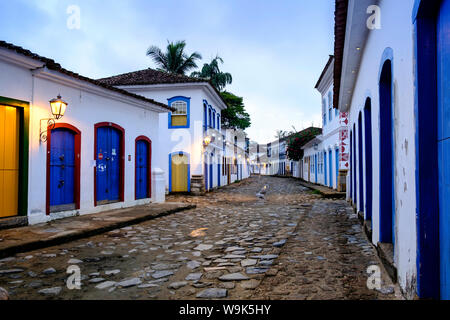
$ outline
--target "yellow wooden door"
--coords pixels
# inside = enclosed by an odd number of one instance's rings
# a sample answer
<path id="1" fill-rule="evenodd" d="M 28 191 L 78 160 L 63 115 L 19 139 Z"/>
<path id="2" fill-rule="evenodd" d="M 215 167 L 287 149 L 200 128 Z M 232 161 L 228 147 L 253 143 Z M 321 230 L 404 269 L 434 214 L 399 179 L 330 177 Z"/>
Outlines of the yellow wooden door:
<path id="1" fill-rule="evenodd" d="M 172 175 L 172 192 L 188 192 L 188 159 L 187 155 L 174 154 L 176 155 L 172 155 L 171 171 Z"/>
<path id="2" fill-rule="evenodd" d="M 0 217 L 6 217 L 18 215 L 18 200 L 19 178 L 19 136 L 20 118 L 17 108 L 5 106 L 0 106 Z"/>

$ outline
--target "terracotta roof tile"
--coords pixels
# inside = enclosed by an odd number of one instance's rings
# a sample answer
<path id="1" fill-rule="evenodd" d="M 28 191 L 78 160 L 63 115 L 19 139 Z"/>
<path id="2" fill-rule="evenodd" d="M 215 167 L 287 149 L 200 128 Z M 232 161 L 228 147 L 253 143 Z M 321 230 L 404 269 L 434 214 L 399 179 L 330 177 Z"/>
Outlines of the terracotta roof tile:
<path id="1" fill-rule="evenodd" d="M 53 60 L 39 55 L 21 47 L 8 43 L 4 41 L 0 41 L 0 48 L 4 48 L 13 51 L 17 53 L 44 63 L 49 70 L 53 70 L 77 79 L 88 82 L 95 85 L 106 89 L 112 91 L 117 92 L 124 95 L 153 104 L 166 109 L 169 111 L 173 111 L 174 109 L 165 104 L 156 101 L 136 94 L 131 93 L 125 90 L 117 88 L 97 80 L 82 76 L 78 74 L 63 68 L 57 63 Z"/>
<path id="2" fill-rule="evenodd" d="M 346 26 L 347 22 L 348 4 L 348 0 L 335 0 L 336 7 L 335 10 L 335 33 L 334 54 L 335 58 L 334 67 L 334 102 L 333 104 L 335 108 L 339 108 L 339 101 L 340 83 L 342 71 L 343 58 L 345 39 Z"/>

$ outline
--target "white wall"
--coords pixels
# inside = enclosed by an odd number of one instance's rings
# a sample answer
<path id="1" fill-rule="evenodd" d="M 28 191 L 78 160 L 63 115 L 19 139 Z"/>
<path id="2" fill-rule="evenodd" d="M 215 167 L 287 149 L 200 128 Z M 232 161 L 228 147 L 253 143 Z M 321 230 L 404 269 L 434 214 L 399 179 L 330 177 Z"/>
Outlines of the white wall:
<path id="1" fill-rule="evenodd" d="M 380 169 L 379 155 L 383 148 L 379 143 L 379 104 L 378 81 L 383 52 L 389 47 L 393 50 L 394 111 L 395 143 L 395 201 L 396 205 L 395 220 L 396 229 L 395 236 L 395 263 L 398 269 L 398 277 L 401 287 L 409 294 L 415 291 L 416 265 L 416 232 L 415 209 L 415 138 L 414 115 L 413 30 L 411 18 L 414 0 L 393 1 L 381 0 L 379 5 L 382 13 L 382 29 L 369 32 L 369 36 L 365 46 L 350 109 L 349 122 L 349 129 L 355 124 L 358 133 L 358 120 L 359 112 L 363 110 L 366 98 L 371 96 L 372 102 L 372 134 L 373 164 L 373 243 L 379 242 L 379 181 Z M 358 145 L 355 151 L 358 154 Z M 357 173 L 357 185 L 359 178 Z"/>
<path id="2" fill-rule="evenodd" d="M 84 214 L 148 203 L 151 199 L 135 200 L 135 138 L 141 135 L 147 136 L 152 142 L 152 168 L 156 167 L 158 151 L 158 112 L 143 109 L 142 105 L 149 105 L 144 102 L 130 103 L 112 98 L 110 91 L 91 86 L 102 92 L 100 93 L 75 87 L 77 82 L 69 84 L 61 80 L 55 81 L 36 76 L 31 77 L 31 72 L 25 68 L 15 66 L 0 60 L 0 96 L 30 102 L 29 153 L 28 210 L 28 217 L 31 224 L 47 221 L 56 218 L 78 214 Z M 40 141 L 40 120 L 52 117 L 48 100 L 55 98 L 59 93 L 68 104 L 68 108 L 63 118 L 56 123 L 67 123 L 81 130 L 80 209 L 61 213 L 53 213 L 49 216 L 46 215 L 46 181 L 47 159 L 47 144 Z M 94 207 L 94 125 L 100 122 L 111 122 L 122 126 L 125 130 L 124 202 L 98 206 Z M 121 97 L 128 101 L 137 99 Z M 132 157 L 128 162 L 128 155 Z M 118 96 L 114 92 L 112 96 Z"/>

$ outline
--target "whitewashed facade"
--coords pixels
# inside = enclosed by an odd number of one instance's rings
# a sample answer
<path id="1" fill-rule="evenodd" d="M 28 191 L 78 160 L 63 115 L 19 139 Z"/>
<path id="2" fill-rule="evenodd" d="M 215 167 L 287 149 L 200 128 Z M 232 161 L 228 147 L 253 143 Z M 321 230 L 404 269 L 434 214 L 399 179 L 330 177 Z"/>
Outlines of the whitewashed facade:
<path id="1" fill-rule="evenodd" d="M 164 201 L 164 193 L 156 194 L 158 187 L 152 183 L 149 173 L 146 186 L 152 190 L 142 200 L 136 197 L 135 171 L 136 139 L 142 136 L 152 142 L 149 147 L 154 149 L 147 169 L 153 170 L 158 154 L 159 133 L 158 128 L 159 114 L 169 111 L 167 106 L 148 99 L 105 87 L 91 80 L 65 70 L 51 60 L 33 54 L 19 47 L 1 41 L 0 52 L 0 107 L 18 114 L 20 124 L 15 130 L 7 133 L 6 139 L 14 142 L 15 131 L 20 137 L 15 148 L 20 159 L 18 170 L 18 186 L 10 185 L 11 193 L 19 202 L 17 210 L 8 212 L 5 217 L 22 218 L 33 224 L 44 222 L 63 217 L 86 214 L 149 203 L 153 201 Z M 120 180 L 118 188 L 118 198 L 103 204 L 96 201 L 97 192 L 95 186 L 98 160 L 95 145 L 97 127 L 112 127 L 116 125 L 122 129 L 120 146 L 113 158 L 120 162 Z M 55 187 L 55 181 L 50 169 L 54 166 L 53 155 L 57 142 L 56 130 L 73 132 L 76 146 L 60 158 L 68 157 L 71 152 L 75 162 L 73 174 L 59 179 L 60 185 Z M 65 114 L 61 119 L 57 120 L 54 128 L 48 126 L 48 119 L 52 118 L 49 100 L 60 94 L 68 104 Z M 68 195 L 72 200 L 65 209 L 61 206 L 53 205 L 54 188 L 68 187 Z M 64 148 L 69 148 L 66 140 Z M 42 138 L 41 133 L 48 139 Z"/>
<path id="2" fill-rule="evenodd" d="M 448 169 L 448 148 L 439 142 L 439 135 L 444 136 L 450 122 L 447 115 L 450 107 L 446 95 L 448 84 L 450 58 L 448 54 L 450 43 L 448 32 L 450 25 L 450 1 L 422 1 L 418 0 L 388 1 L 351 0 L 347 3 L 337 0 L 338 29 L 345 30 L 345 34 L 337 34 L 335 56 L 342 70 L 336 74 L 340 81 L 336 95 L 340 111 L 348 114 L 350 141 L 350 170 L 348 174 L 348 196 L 356 210 L 363 216 L 366 226 L 371 232 L 372 242 L 384 250 L 390 265 L 395 269 L 398 281 L 406 297 L 413 298 L 417 295 L 422 298 L 450 298 L 450 268 L 448 228 L 450 224 L 448 201 L 449 189 L 446 176 Z"/>

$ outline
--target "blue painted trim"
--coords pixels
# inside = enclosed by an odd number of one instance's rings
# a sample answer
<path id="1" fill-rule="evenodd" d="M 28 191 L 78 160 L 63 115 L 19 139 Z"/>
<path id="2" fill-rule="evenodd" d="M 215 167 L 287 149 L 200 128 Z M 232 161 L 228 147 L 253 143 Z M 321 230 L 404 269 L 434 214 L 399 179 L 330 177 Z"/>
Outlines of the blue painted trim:
<path id="1" fill-rule="evenodd" d="M 177 101 L 183 101 L 187 103 L 187 125 L 185 126 L 172 126 L 171 121 L 172 112 L 169 112 L 168 115 L 168 128 L 170 129 L 189 128 L 190 128 L 190 102 L 191 98 L 189 97 L 180 96 L 177 96 L 167 99 L 168 101 L 168 105 L 171 106 L 172 104 L 173 103 Z"/>
<path id="2" fill-rule="evenodd" d="M 352 167 L 353 187 L 353 193 L 354 195 L 353 202 L 356 206 L 358 203 L 358 190 L 357 181 L 356 176 L 357 178 L 357 172 L 356 167 L 357 169 L 357 162 L 356 164 L 357 158 L 356 139 L 356 124 L 353 124 L 353 135 L 352 148 L 353 152 L 352 159 L 353 163 Z"/>
<path id="3" fill-rule="evenodd" d="M 364 173 L 363 162 L 364 164 L 363 155 L 363 136 L 362 113 L 360 110 L 358 118 L 358 170 L 359 176 L 358 174 L 359 182 L 359 207 L 360 211 L 365 212 L 365 206 L 364 208 L 365 203 L 364 194 Z"/>
<path id="4" fill-rule="evenodd" d="M 390 180 L 391 196 L 389 209 L 385 199 L 382 195 L 386 194 L 387 190 L 384 190 L 384 185 L 383 180 L 388 179 L 382 175 L 384 171 L 380 168 L 379 198 L 380 204 L 380 242 L 392 243 L 395 247 L 395 165 L 395 152 L 394 148 L 395 144 L 394 109 L 394 56 L 392 48 L 389 47 L 384 50 L 380 63 L 379 72 L 379 91 L 380 107 L 379 118 L 380 128 L 379 147 L 386 145 L 383 139 L 384 135 L 390 134 L 391 150 L 384 150 L 384 152 L 379 152 L 380 164 L 386 164 L 385 157 L 387 152 L 391 152 L 391 160 L 392 170 Z M 389 103 L 390 107 L 390 115 L 385 115 L 383 112 L 383 107 L 381 99 L 383 74 L 382 73 L 387 63 L 390 63 L 390 91 L 390 99 Z M 382 115 L 387 116 L 389 116 L 390 128 L 384 128 L 383 126 Z M 391 222 L 383 218 L 386 214 L 391 216 Z M 390 214 L 386 211 L 391 210 Z M 383 129 L 387 130 L 385 133 Z"/>
<path id="5" fill-rule="evenodd" d="M 178 152 L 174 152 L 170 154 L 169 155 L 169 192 L 172 192 L 172 168 L 171 164 L 172 164 L 171 158 L 172 160 L 172 155 L 179 155 L 181 152 L 184 156 L 185 154 L 188 158 L 188 191 L 186 192 L 190 192 L 191 179 L 190 172 L 190 154 L 185 152 L 180 151 Z"/>
<path id="6" fill-rule="evenodd" d="M 373 153 L 372 148 L 373 148 L 372 125 L 372 114 L 371 116 L 372 107 L 371 103 L 372 99 L 367 96 L 366 101 L 364 108 L 364 132 L 365 154 L 365 162 L 366 166 L 365 170 L 366 182 L 365 186 L 366 188 L 366 199 L 365 216 L 365 220 L 372 221 L 373 192 Z"/>
<path id="7" fill-rule="evenodd" d="M 415 100 L 414 104 L 415 120 L 415 140 L 416 150 L 415 154 L 416 207 L 417 251 L 416 259 L 417 277 L 417 293 L 420 298 L 429 298 L 438 299 L 440 295 L 440 254 L 439 231 L 439 195 L 438 156 L 437 143 L 429 143 L 438 140 L 438 133 L 436 129 L 438 120 L 437 71 L 436 15 L 430 15 L 430 11 L 436 10 L 436 4 L 429 1 L 416 0 L 413 12 L 415 50 L 414 54 L 415 68 Z"/>

